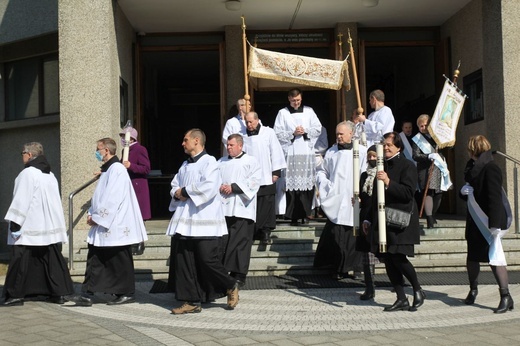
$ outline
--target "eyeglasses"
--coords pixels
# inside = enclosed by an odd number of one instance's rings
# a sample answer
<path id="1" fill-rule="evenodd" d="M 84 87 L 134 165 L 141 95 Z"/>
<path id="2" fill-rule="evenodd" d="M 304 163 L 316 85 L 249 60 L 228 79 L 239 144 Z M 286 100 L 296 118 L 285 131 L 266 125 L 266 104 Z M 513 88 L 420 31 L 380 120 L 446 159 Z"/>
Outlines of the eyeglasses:
<path id="1" fill-rule="evenodd" d="M 21 153 L 22 157 L 24 154 L 28 154 L 30 153 L 26 151 L 22 151 Z"/>

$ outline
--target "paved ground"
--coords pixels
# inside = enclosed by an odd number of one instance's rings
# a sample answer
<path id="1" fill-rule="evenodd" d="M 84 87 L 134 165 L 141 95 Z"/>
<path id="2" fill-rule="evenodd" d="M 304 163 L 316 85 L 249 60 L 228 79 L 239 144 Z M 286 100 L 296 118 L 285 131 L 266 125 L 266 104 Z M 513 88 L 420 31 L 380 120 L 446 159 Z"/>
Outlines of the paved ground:
<path id="1" fill-rule="evenodd" d="M 476 305 L 466 306 L 461 301 L 467 293 L 467 287 L 462 285 L 423 286 L 427 294 L 426 304 L 416 312 L 383 313 L 383 306 L 392 304 L 396 296 L 386 287 L 378 288 L 375 301 L 361 302 L 358 297 L 363 288 L 278 289 L 246 290 L 240 292 L 240 303 L 234 311 L 225 310 L 225 298 L 204 306 L 200 314 L 173 316 L 169 310 L 176 305 L 173 293 L 149 294 L 153 282 L 138 282 L 137 287 L 137 303 L 120 306 L 108 306 L 102 303 L 113 298 L 97 294 L 98 303 L 91 307 L 75 307 L 68 303 L 62 306 L 39 301 L 26 302 L 24 306 L 0 309 L 0 345 L 198 345 L 202 346 L 219 345 L 396 345 L 520 345 L 520 315 L 517 310 L 503 314 L 495 314 L 491 311 L 499 304 L 498 290 L 495 285 L 481 285 Z M 520 302 L 520 285 L 516 284 L 510 286 L 511 294 Z"/>

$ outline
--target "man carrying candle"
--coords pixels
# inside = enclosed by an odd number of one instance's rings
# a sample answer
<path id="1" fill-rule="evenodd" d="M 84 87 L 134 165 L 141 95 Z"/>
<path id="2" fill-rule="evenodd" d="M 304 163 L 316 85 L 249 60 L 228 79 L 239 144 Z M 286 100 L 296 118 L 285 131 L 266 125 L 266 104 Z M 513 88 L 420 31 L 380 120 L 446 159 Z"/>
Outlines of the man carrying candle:
<path id="1" fill-rule="evenodd" d="M 327 217 L 327 222 L 320 237 L 314 260 L 314 266 L 321 266 L 332 265 L 335 271 L 334 278 L 341 279 L 347 276 L 349 270 L 356 271 L 361 271 L 362 259 L 362 254 L 354 249 L 356 241 L 353 235 L 354 211 L 352 201 L 354 194 L 353 188 L 355 182 L 359 187 L 359 181 L 354 182 L 353 165 L 354 159 L 352 137 L 355 125 L 350 121 L 343 121 L 336 126 L 336 142 L 326 153 L 322 165 L 318 168 L 316 179 L 320 197 L 321 207 Z M 366 170 L 367 160 L 366 161 L 367 148 L 359 144 L 359 167 L 358 180 L 361 173 Z"/>
<path id="2" fill-rule="evenodd" d="M 392 112 L 390 108 L 384 104 L 385 100 L 385 93 L 381 90 L 378 89 L 371 92 L 369 97 L 370 101 L 370 106 L 375 110 L 367 117 L 363 114 L 359 115 L 359 121 L 364 124 L 364 130 L 366 134 L 367 148 L 379 141 L 380 136 L 393 131 L 395 120 Z"/>

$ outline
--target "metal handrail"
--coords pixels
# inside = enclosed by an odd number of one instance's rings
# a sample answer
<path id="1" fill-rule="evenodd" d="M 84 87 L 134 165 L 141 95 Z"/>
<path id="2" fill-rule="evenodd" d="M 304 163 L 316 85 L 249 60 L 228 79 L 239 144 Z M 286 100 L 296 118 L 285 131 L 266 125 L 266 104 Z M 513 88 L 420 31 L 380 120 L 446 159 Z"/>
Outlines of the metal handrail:
<path id="1" fill-rule="evenodd" d="M 517 165 L 519 165 L 520 164 L 520 160 L 514 158 L 508 155 L 497 150 L 492 152 L 494 153 L 492 154 L 496 154 L 500 155 L 514 163 L 513 173 L 514 185 L 514 210 L 515 228 L 515 232 L 516 234 L 520 233 L 520 229 L 518 209 L 518 169 Z"/>
<path id="2" fill-rule="evenodd" d="M 99 175 L 98 175 L 77 189 L 70 193 L 68 206 L 69 210 L 69 229 L 68 233 L 69 239 L 69 270 L 73 270 L 73 243 L 74 245 L 73 236 L 73 199 L 75 195 L 83 190 L 95 182 L 99 179 Z"/>

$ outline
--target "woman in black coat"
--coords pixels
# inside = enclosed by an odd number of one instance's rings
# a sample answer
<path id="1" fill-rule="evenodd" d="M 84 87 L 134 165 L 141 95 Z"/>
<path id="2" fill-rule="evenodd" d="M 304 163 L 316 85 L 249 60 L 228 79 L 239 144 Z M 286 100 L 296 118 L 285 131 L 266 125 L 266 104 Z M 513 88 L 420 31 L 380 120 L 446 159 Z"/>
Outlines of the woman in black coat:
<path id="1" fill-rule="evenodd" d="M 507 214 L 502 197 L 502 174 L 500 168 L 494 163 L 489 141 L 482 134 L 470 137 L 468 144 L 468 151 L 471 158 L 468 162 L 465 169 L 465 178 L 466 184 L 461 190 L 461 197 L 466 200 L 471 193 L 474 197 L 476 202 L 488 218 L 488 224 L 484 232 L 489 232 L 495 236 L 501 238 L 507 229 Z M 495 313 L 503 313 L 514 308 L 514 304 L 508 289 L 508 274 L 505 262 L 501 263 L 490 261 L 489 254 L 490 245 L 481 232 L 468 210 L 465 234 L 467 242 L 467 266 L 470 290 L 464 302 L 469 305 L 474 303 L 478 293 L 478 278 L 480 270 L 480 262 L 489 263 L 498 285 L 501 299 Z"/>
<path id="2" fill-rule="evenodd" d="M 419 221 L 416 204 L 414 202 L 414 195 L 417 184 L 417 176 L 414 164 L 399 153 L 403 146 L 400 136 L 396 131 L 384 135 L 384 171 L 378 171 L 374 181 L 371 211 L 367 221 L 363 225 L 365 229 L 369 229 L 373 252 L 384 261 L 387 274 L 396 292 L 397 299 L 392 306 L 385 307 L 384 311 L 410 310 L 414 311 L 424 303 L 425 294 L 419 283 L 415 269 L 406 256 L 414 256 L 414 245 L 420 243 Z M 387 251 L 383 253 L 379 252 L 378 223 L 377 180 L 383 181 L 385 188 L 385 206 L 406 211 L 412 211 L 411 219 L 408 227 L 403 229 L 387 226 L 386 230 L 387 242 Z M 414 298 L 411 307 L 404 291 L 404 276 L 411 284 L 414 291 Z"/>

